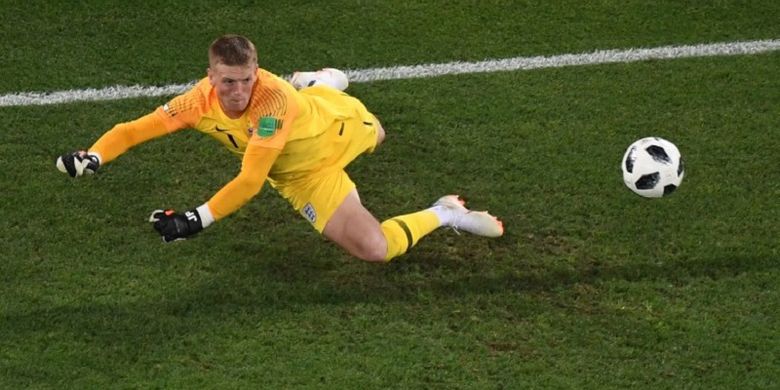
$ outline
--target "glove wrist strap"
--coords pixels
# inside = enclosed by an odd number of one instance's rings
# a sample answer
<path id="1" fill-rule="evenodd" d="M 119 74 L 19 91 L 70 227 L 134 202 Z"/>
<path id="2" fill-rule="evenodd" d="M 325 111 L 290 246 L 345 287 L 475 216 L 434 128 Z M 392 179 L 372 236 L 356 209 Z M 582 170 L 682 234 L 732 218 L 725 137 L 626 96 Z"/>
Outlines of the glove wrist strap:
<path id="1" fill-rule="evenodd" d="M 103 163 L 103 159 L 100 153 L 89 151 L 88 154 L 90 156 L 94 156 L 97 160 L 98 165 L 102 165 Z"/>
<path id="2" fill-rule="evenodd" d="M 197 213 L 199 214 L 202 226 L 204 229 L 210 225 L 215 222 L 215 218 L 213 216 L 207 203 L 205 203 L 200 206 L 196 208 Z"/>

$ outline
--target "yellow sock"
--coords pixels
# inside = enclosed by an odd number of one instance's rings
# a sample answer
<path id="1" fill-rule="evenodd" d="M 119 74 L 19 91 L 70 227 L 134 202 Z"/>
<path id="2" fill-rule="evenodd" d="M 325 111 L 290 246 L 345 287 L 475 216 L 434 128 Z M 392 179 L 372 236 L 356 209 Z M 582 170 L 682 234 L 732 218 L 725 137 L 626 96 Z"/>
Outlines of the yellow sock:
<path id="1" fill-rule="evenodd" d="M 438 216 L 432 211 L 428 210 L 424 210 L 415 213 L 394 217 L 381 223 L 381 229 L 387 241 L 388 247 L 385 260 L 388 261 L 397 256 L 404 254 L 424 236 L 430 233 L 441 225 Z"/>

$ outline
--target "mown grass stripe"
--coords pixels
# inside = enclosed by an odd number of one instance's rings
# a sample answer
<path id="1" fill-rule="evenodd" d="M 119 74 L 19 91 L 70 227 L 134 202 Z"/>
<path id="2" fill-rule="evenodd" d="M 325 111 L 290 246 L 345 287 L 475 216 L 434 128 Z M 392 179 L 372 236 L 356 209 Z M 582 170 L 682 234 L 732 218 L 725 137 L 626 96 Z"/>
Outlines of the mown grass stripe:
<path id="1" fill-rule="evenodd" d="M 637 62 L 640 61 L 715 56 L 748 55 L 780 50 L 780 40 L 757 40 L 750 41 L 674 46 L 667 46 L 652 48 L 635 48 L 620 50 L 600 50 L 589 53 L 567 54 L 548 56 L 521 57 L 473 62 L 453 62 L 438 64 L 427 64 L 408 66 L 398 66 L 345 71 L 352 82 L 366 82 L 386 80 L 434 77 L 457 74 L 511 71 L 600 64 Z M 114 100 L 129 98 L 163 96 L 179 94 L 190 88 L 195 82 L 184 84 L 176 84 L 165 86 L 114 86 L 97 89 L 68 90 L 49 92 L 22 92 L 0 95 L 0 107 L 47 105 L 87 101 Z"/>

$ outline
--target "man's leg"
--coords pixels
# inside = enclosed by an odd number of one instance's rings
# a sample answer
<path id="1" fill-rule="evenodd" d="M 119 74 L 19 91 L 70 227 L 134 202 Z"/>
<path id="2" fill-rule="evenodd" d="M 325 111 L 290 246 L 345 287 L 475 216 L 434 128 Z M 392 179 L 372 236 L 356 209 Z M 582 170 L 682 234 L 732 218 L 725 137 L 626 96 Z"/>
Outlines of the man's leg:
<path id="1" fill-rule="evenodd" d="M 352 255 L 367 261 L 380 262 L 384 260 L 387 249 L 387 242 L 381 231 L 380 224 L 374 216 L 361 204 L 356 190 L 352 190 L 347 196 L 326 225 L 322 233 L 325 237 L 339 245 Z"/>
<path id="2" fill-rule="evenodd" d="M 353 190 L 347 196 L 327 223 L 323 231 L 325 237 L 339 245 L 352 255 L 361 259 L 374 262 L 385 262 L 408 251 L 421 238 L 441 226 L 441 222 L 437 214 L 429 209 L 389 219 L 381 223 L 361 204 L 357 191 Z"/>
<path id="3" fill-rule="evenodd" d="M 416 212 L 391 218 L 381 223 L 362 205 L 357 190 L 352 189 L 337 208 L 323 228 L 322 233 L 325 237 L 339 245 L 352 255 L 361 259 L 374 262 L 386 262 L 407 252 L 423 237 L 439 227 L 448 226 L 482 236 L 496 237 L 503 234 L 503 225 L 499 220 L 486 212 L 473 212 L 465 208 L 464 202 L 454 195 L 443 196 L 430 208 Z M 381 145 L 385 138 L 385 132 L 381 124 L 377 123 L 377 131 L 376 146 Z"/>
<path id="4" fill-rule="evenodd" d="M 443 197 L 428 209 L 392 218 L 380 223 L 362 204 L 354 184 L 343 170 L 339 173 L 319 178 L 316 184 L 300 192 L 282 193 L 325 237 L 339 245 L 354 256 L 367 261 L 384 262 L 405 253 L 423 237 L 442 225 L 479 235 L 494 237 L 503 235 L 503 227 L 500 221 L 486 212 L 473 212 L 465 208 L 463 203 L 455 194 Z M 345 165 L 359 154 L 374 150 L 385 140 L 385 131 L 375 116 L 371 114 L 360 103 L 360 111 L 365 112 L 354 126 L 349 126 L 345 134 L 356 137 L 349 145 L 356 145 L 353 151 L 344 154 L 350 159 L 343 164 Z"/>
<path id="5" fill-rule="evenodd" d="M 325 237 L 339 245 L 354 256 L 367 261 L 378 262 L 386 262 L 409 251 L 420 239 L 441 226 L 447 226 L 481 236 L 496 237 L 503 235 L 503 223 L 485 211 L 475 212 L 467 209 L 457 195 L 450 195 L 442 197 L 430 208 L 413 213 L 391 218 L 381 223 L 361 204 L 357 190 L 352 190 L 336 210 L 326 224 L 322 232 Z"/>

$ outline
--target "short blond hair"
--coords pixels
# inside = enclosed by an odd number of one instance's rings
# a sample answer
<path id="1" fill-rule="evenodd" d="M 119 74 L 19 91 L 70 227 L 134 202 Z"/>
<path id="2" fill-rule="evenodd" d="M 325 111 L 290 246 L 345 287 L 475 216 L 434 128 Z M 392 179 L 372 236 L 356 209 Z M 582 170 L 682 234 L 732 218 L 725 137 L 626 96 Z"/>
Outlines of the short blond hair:
<path id="1" fill-rule="evenodd" d="M 219 63 L 230 66 L 239 66 L 244 65 L 257 64 L 257 53 L 254 44 L 247 38 L 240 35 L 228 34 L 220 37 L 213 41 L 209 48 L 209 65 L 213 67 Z"/>

